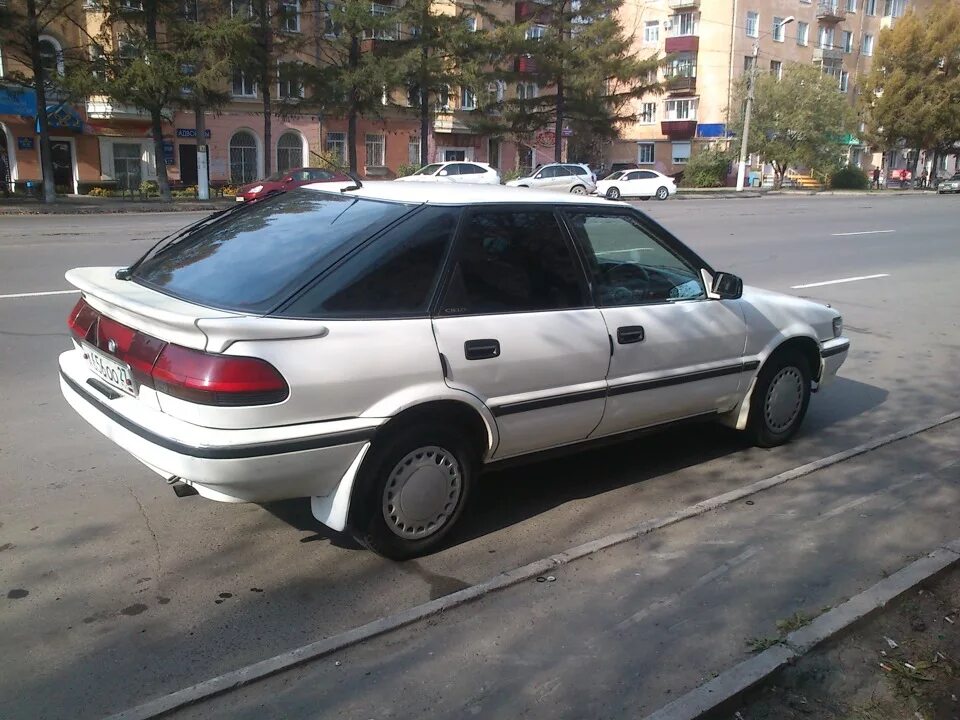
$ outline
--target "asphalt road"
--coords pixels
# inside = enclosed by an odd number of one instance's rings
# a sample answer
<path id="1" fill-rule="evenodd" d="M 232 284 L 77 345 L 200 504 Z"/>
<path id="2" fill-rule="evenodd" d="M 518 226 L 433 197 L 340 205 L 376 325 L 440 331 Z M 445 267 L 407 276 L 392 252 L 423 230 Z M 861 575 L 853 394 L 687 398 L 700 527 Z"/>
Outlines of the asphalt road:
<path id="1" fill-rule="evenodd" d="M 315 524 L 304 501 L 269 506 L 223 505 L 196 498 L 178 500 L 157 478 L 80 421 L 61 399 L 56 380 L 56 357 L 68 343 L 64 320 L 75 299 L 71 295 L 11 296 L 68 289 L 62 273 L 75 265 L 125 264 L 162 235 L 194 219 L 185 214 L 88 216 L 0 217 L 0 486 L 3 490 L 0 528 L 0 718 L 96 717 L 486 579 L 497 573 L 897 429 L 960 409 L 955 377 L 960 355 L 957 231 L 960 201 L 951 197 L 857 196 L 668 202 L 639 204 L 719 268 L 740 274 L 748 283 L 829 302 L 843 311 L 853 350 L 835 385 L 813 399 L 804 430 L 793 444 L 770 452 L 746 448 L 735 433 L 705 426 L 488 476 L 452 546 L 429 558 L 397 565 L 377 558 Z M 878 275 L 882 277 L 804 288 L 795 286 Z"/>

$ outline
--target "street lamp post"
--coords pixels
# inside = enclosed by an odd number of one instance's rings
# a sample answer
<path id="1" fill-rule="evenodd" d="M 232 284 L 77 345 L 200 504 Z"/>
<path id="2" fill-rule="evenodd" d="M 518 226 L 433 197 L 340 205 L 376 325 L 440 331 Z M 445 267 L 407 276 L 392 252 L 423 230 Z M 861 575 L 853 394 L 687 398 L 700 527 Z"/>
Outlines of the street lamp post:
<path id="1" fill-rule="evenodd" d="M 756 79 L 760 36 L 758 36 L 753 45 L 753 61 L 748 80 L 748 91 L 746 103 L 737 178 L 736 192 L 742 192 L 744 188 L 748 152 L 749 134 L 752 110 L 755 97 L 755 85 Z M 774 29 L 773 34 L 795 20 L 795 16 L 789 16 L 780 22 Z"/>

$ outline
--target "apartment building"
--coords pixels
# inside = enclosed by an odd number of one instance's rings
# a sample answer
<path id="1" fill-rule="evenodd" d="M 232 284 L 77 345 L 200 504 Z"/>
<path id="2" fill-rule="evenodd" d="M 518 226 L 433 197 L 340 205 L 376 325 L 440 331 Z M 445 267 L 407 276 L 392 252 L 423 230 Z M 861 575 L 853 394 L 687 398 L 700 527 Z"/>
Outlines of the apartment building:
<path id="1" fill-rule="evenodd" d="M 923 5 L 929 0 L 639 0 L 624 5 L 622 16 L 625 26 L 635 32 L 635 51 L 643 56 L 657 51 L 669 61 L 661 76 L 666 93 L 643 98 L 635 104 L 635 122 L 624 129 L 623 138 L 612 147 L 612 162 L 636 162 L 669 173 L 681 171 L 691 156 L 708 145 L 728 140 L 729 110 L 738 81 L 752 70 L 780 75 L 787 63 L 814 63 L 837 82 L 837 91 L 848 95 L 851 103 L 856 102 L 860 80 L 869 69 L 881 30 L 890 26 L 912 5 Z M 849 161 L 867 169 L 880 162 L 855 136 L 846 138 Z"/>

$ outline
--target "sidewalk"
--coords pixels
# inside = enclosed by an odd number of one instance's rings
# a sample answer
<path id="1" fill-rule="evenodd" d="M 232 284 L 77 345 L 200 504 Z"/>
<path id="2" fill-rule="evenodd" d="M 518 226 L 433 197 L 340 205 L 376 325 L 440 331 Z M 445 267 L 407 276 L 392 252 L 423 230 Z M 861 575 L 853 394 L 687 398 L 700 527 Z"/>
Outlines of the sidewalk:
<path id="1" fill-rule="evenodd" d="M 162 202 L 158 199 L 140 200 L 126 200 L 118 198 L 101 198 L 81 195 L 61 197 L 53 205 L 45 205 L 36 200 L 21 198 L 0 198 L 0 215 L 81 214 L 167 212 L 193 212 L 202 211 L 209 212 L 233 206 L 237 203 L 233 197 L 211 199 L 207 202 L 189 199 L 176 199 L 169 203 Z"/>
<path id="2" fill-rule="evenodd" d="M 738 192 L 733 188 L 729 187 L 713 188 L 688 188 L 680 187 L 674 198 L 683 200 L 696 199 L 734 199 L 772 197 L 848 196 L 852 197 L 859 196 L 888 197 L 914 196 L 936 195 L 935 191 L 929 190 L 831 190 L 827 189 L 819 190 L 813 190 L 786 188 L 779 190 L 756 188 L 745 188 L 743 192 Z"/>
<path id="3" fill-rule="evenodd" d="M 549 569 L 539 577 L 512 586 L 174 713 L 171 717 L 248 719 L 334 716 L 342 719 L 503 717 L 598 718 L 643 717 L 747 658 L 751 641 L 755 648 L 778 633 L 778 621 L 800 623 L 860 592 L 919 556 L 955 538 L 960 520 L 960 421 L 955 421 L 788 482 L 716 510 Z"/>

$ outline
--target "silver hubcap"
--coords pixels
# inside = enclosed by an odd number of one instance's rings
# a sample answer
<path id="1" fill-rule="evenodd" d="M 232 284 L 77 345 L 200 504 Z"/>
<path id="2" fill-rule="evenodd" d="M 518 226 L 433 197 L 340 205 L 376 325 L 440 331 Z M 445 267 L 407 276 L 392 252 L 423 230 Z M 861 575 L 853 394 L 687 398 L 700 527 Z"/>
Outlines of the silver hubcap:
<path id="1" fill-rule="evenodd" d="M 798 369 L 792 366 L 781 369 L 773 379 L 768 389 L 765 401 L 764 410 L 766 423 L 769 429 L 777 433 L 785 431 L 794 423 L 800 411 L 803 399 L 803 377 Z"/>
<path id="2" fill-rule="evenodd" d="M 420 539 L 434 534 L 446 524 L 457 506 L 462 490 L 461 469 L 454 455 L 445 449 L 433 445 L 413 451 L 400 460 L 390 473 L 382 499 L 382 510 L 385 521 L 393 533 L 404 539 Z"/>
<path id="3" fill-rule="evenodd" d="M 585 190 L 586 189 L 581 186 L 574 186 L 576 187 L 572 188 L 572 193 L 575 194 L 581 195 L 585 194 Z"/>
<path id="4" fill-rule="evenodd" d="M 660 188 L 657 193 L 657 197 L 661 200 L 662 200 L 666 199 L 668 195 L 668 191 L 664 188 Z"/>
<path id="5" fill-rule="evenodd" d="M 619 192 L 617 189 L 613 188 L 608 191 L 607 196 L 612 199 L 617 199 L 619 196 Z"/>

